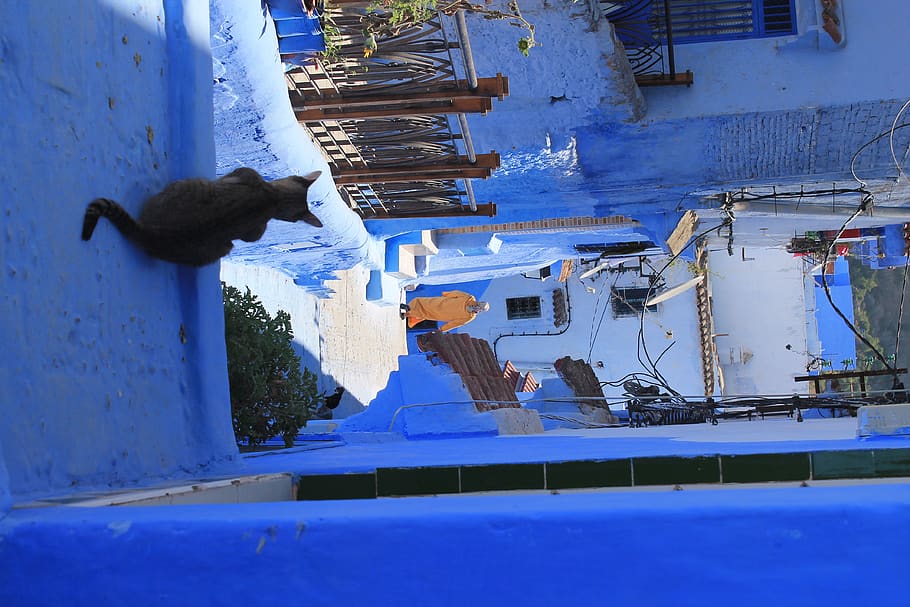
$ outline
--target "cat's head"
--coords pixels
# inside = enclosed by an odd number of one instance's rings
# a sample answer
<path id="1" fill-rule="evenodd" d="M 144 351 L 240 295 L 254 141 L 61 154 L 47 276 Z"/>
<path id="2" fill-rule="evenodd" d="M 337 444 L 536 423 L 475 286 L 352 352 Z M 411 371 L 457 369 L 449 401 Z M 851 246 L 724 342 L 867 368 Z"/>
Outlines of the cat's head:
<path id="1" fill-rule="evenodd" d="M 308 188 L 321 175 L 321 171 L 315 171 L 305 176 L 291 176 L 269 182 L 280 190 L 281 194 L 279 205 L 274 215 L 275 219 L 290 222 L 303 221 L 315 227 L 322 227 L 322 223 L 314 214 L 309 211 L 307 199 Z"/>

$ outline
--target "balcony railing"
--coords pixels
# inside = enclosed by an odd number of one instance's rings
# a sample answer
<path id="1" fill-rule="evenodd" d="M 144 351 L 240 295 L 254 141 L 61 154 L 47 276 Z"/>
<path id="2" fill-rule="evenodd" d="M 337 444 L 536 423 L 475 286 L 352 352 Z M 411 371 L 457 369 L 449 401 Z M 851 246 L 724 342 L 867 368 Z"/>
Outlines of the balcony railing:
<path id="1" fill-rule="evenodd" d="M 671 6 L 672 0 L 620 0 L 612 1 L 600 0 L 600 8 L 603 16 L 613 24 L 617 36 L 625 48 L 627 57 L 631 64 L 638 86 L 683 85 L 691 85 L 693 81 L 692 71 L 678 72 L 675 63 Z"/>
<path id="2" fill-rule="evenodd" d="M 440 16 L 420 26 L 409 28 L 392 38 L 381 40 L 375 52 L 365 54 L 362 19 L 367 4 L 346 1 L 326 10 L 325 20 L 334 26 L 333 40 L 338 50 L 288 72 L 289 97 L 298 119 L 322 148 L 342 197 L 366 219 L 478 214 L 493 216 L 496 206 L 475 203 L 469 179 L 487 177 L 500 165 L 497 153 L 475 154 L 464 114 L 492 110 L 492 98 L 508 95 L 508 80 L 501 76 L 477 79 L 469 60 L 465 60 L 469 73 L 459 80 L 451 53 L 463 47 L 464 42 L 448 40 Z"/>

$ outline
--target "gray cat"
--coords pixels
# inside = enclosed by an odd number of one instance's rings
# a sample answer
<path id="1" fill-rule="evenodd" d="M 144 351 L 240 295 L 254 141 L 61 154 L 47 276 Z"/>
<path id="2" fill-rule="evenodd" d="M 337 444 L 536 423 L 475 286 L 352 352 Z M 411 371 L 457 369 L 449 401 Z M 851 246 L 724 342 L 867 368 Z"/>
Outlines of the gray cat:
<path id="1" fill-rule="evenodd" d="M 308 210 L 307 195 L 308 189 L 321 173 L 317 171 L 304 177 L 292 176 L 269 182 L 264 180 L 254 169 L 238 168 L 229 174 L 214 181 L 203 179 L 190 179 L 175 181 L 146 201 L 137 220 L 132 217 L 115 201 L 99 197 L 88 204 L 85 214 L 82 232 L 82 240 L 90 240 L 100 217 L 106 217 L 127 238 L 137 244 L 153 257 L 184 265 L 199 266 L 210 264 L 229 253 L 235 239 L 253 242 L 261 238 L 266 229 L 267 222 L 273 218 L 290 222 L 303 221 L 313 226 L 322 227 L 322 222 Z"/>

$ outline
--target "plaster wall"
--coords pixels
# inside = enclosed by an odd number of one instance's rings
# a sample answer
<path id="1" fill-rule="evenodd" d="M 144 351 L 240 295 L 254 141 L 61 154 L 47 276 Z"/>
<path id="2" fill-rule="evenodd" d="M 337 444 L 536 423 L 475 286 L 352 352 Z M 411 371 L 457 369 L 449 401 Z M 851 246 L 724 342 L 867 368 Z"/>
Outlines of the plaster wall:
<path id="1" fill-rule="evenodd" d="M 263 237 L 255 243 L 236 242 L 230 258 L 232 262 L 276 268 L 310 292 L 322 296 L 332 294 L 325 282 L 337 278 L 336 271 L 349 269 L 361 262 L 372 268 L 382 268 L 383 245 L 368 235 L 362 221 L 340 197 L 330 176 L 330 170 L 320 151 L 294 117 L 278 52 L 274 23 L 264 10 L 262 3 L 236 0 L 221 0 L 211 3 L 211 48 L 214 76 L 213 90 L 216 152 L 216 172 L 224 175 L 239 166 L 251 166 L 269 179 L 320 171 L 322 176 L 309 188 L 310 209 L 324 225 L 320 230 L 305 224 L 271 221 Z"/>
<path id="2" fill-rule="evenodd" d="M 427 258 L 429 275 L 419 277 L 419 283 L 435 285 L 510 276 L 523 272 L 531 272 L 576 255 L 575 244 L 610 244 L 628 242 L 632 243 L 653 241 L 654 237 L 643 227 L 638 225 L 619 225 L 599 228 L 558 230 L 534 230 L 507 232 L 485 232 L 470 234 L 446 234 L 438 236 L 439 253 Z"/>
<path id="3" fill-rule="evenodd" d="M 628 373 L 648 371 L 638 357 L 639 316 L 613 318 L 610 306 L 610 288 L 614 283 L 617 287 L 648 285 L 646 280 L 633 280 L 634 271 L 621 276 L 604 272 L 582 281 L 577 278 L 582 271 L 591 268 L 591 264 L 580 268 L 564 285 L 551 278 L 543 282 L 516 276 L 494 280 L 479 298 L 491 303 L 491 310 L 476 317 L 474 321 L 458 330 L 491 342 L 500 363 L 510 359 L 519 370 L 532 372 L 538 380 L 555 376 L 552 363 L 565 355 L 586 360 L 593 364 L 602 360 L 604 367 L 593 367 L 600 381 L 615 381 Z M 653 361 L 667 347 L 673 345 L 660 360 L 658 369 L 672 387 L 684 395 L 703 395 L 701 363 L 696 353 L 700 350 L 694 291 L 688 291 L 660 304 L 657 312 L 646 314 L 643 329 L 645 345 Z M 541 296 L 541 319 L 508 320 L 505 299 L 528 296 Z M 552 296 L 553 290 L 568 288 L 571 320 L 568 326 L 555 327 L 553 321 Z M 681 284 L 692 277 L 685 263 L 679 262 L 663 273 L 669 287 Z M 604 386 L 605 395 L 621 395 L 623 389 Z M 658 271 L 666 262 L 658 260 L 652 263 Z M 596 290 L 592 294 L 585 287 Z"/>
<path id="4" fill-rule="evenodd" d="M 597 84 L 587 82 L 592 74 L 621 73 L 629 69 L 603 21 L 595 32 L 583 8 L 577 6 L 560 16 L 574 27 L 570 44 L 546 44 L 532 50 L 528 60 L 508 55 L 511 40 L 500 23 L 470 23 L 476 61 L 488 71 L 502 71 L 509 76 L 514 94 L 496 105 L 491 115 L 471 120 L 472 133 L 479 149 L 494 148 L 502 154 L 502 166 L 490 179 L 474 184 L 478 199 L 497 203 L 500 220 L 591 214 L 601 216 L 621 213 L 648 223 L 650 216 L 699 205 L 698 191 L 748 185 L 843 181 L 853 185 L 849 166 L 854 153 L 873 137 L 888 130 L 910 91 L 904 86 L 910 69 L 902 58 L 908 48 L 902 29 L 910 8 L 899 0 L 877 3 L 849 3 L 844 7 L 847 44 L 835 50 L 818 41 L 815 1 L 797 1 L 799 36 L 676 45 L 676 62 L 680 69 L 692 69 L 696 78 L 693 87 L 651 87 L 640 91 L 644 104 L 615 77 L 602 77 Z M 887 145 L 879 144 L 868 147 L 857 160 L 856 169 L 864 179 L 891 177 L 895 171 Z M 560 11 L 534 1 L 521 4 L 530 21 L 545 23 Z M 897 137 L 897 149 L 907 149 L 906 137 Z M 566 111 L 573 113 L 571 122 L 559 117 Z M 568 99 L 550 103 L 549 98 L 563 95 Z"/>
<path id="5" fill-rule="evenodd" d="M 906 82 L 910 79 L 910 66 L 904 59 L 910 46 L 906 38 L 906 25 L 910 20 L 910 5 L 900 0 L 880 0 L 873 3 L 843 1 L 845 41 L 843 47 L 834 47 L 826 33 L 817 31 L 817 0 L 796 0 L 798 35 L 788 36 L 674 45 L 676 63 L 678 71 L 691 70 L 694 74 L 694 85 L 690 87 L 655 87 L 643 90 L 648 106 L 647 122 L 726 114 L 744 114 L 826 106 L 842 106 L 888 99 L 903 99 L 910 95 Z"/>
<path id="6" fill-rule="evenodd" d="M 284 502 L 242 505 L 94 508 L 49 508 L 12 514 L 0 522 L 0 604 L 43 606 L 116 604 L 126 596 L 138 607 L 177 601 L 192 604 L 229 605 L 294 600 L 309 605 L 399 604 L 452 605 L 500 603 L 527 606 L 608 602 L 614 606 L 738 604 L 744 607 L 795 604 L 812 606 L 896 604 L 905 594 L 906 549 L 910 519 L 908 484 L 874 486 L 743 488 L 672 491 L 665 487 L 631 493 L 556 492 L 336 501 Z M 605 563 L 623 563 L 619 569 L 605 568 Z M 547 563 L 545 573 L 531 563 Z M 735 564 L 748 562 L 748 573 Z"/>
<path id="7" fill-rule="evenodd" d="M 793 377 L 806 374 L 809 333 L 807 319 L 814 311 L 815 303 L 812 290 L 805 289 L 804 261 L 782 249 L 757 247 L 737 248 L 731 257 L 723 246 L 710 251 L 709 264 L 718 360 L 725 379 L 724 395 L 763 394 L 807 394 L 809 384 L 793 382 Z"/>
<path id="8" fill-rule="evenodd" d="M 188 176 L 215 176 L 210 96 L 212 78 L 207 6 L 173 0 L 129 2 L 113 0 L 46 6 L 32 3 L 0 5 L 3 39 L 0 50 L 0 113 L 8 118 L 0 132 L 0 148 L 6 152 L 0 167 L 0 212 L 5 240 L 0 247 L 0 340 L 5 345 L 0 356 L 0 455 L 8 474 L 8 483 L 0 479 L 0 507 L 5 493 L 12 500 L 82 489 L 103 488 L 215 470 L 230 465 L 237 452 L 231 429 L 222 315 L 208 312 L 222 309 L 217 266 L 193 270 L 149 258 L 102 220 L 89 243 L 78 238 L 85 207 L 95 196 L 111 197 L 135 214 L 143 200 L 171 180 Z"/>

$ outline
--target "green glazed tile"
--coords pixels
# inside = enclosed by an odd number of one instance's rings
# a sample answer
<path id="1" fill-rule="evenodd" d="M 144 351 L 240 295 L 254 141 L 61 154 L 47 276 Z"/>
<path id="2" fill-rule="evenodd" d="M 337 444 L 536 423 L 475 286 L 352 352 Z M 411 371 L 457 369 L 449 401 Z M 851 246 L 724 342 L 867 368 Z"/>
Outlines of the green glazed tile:
<path id="1" fill-rule="evenodd" d="M 899 477 L 910 476 L 910 449 L 874 449 L 875 476 L 880 477 Z"/>
<path id="2" fill-rule="evenodd" d="M 700 456 L 698 457 L 664 457 L 632 458 L 633 481 L 635 485 L 665 485 L 707 483 L 720 483 L 720 473 L 718 460 L 717 456 Z"/>
<path id="3" fill-rule="evenodd" d="M 380 468 L 376 470 L 378 491 L 379 496 L 427 495 L 459 492 L 459 471 L 457 467 L 415 467 L 413 468 Z"/>
<path id="4" fill-rule="evenodd" d="M 297 500 L 353 499 L 376 498 L 376 476 L 372 473 L 364 473 L 362 474 L 341 474 L 302 476 L 298 482 Z"/>
<path id="5" fill-rule="evenodd" d="M 853 478 L 869 478 L 875 476 L 875 469 L 873 451 L 869 450 L 850 450 L 846 451 L 823 451 L 812 453 L 813 478 L 817 480 Z"/>
<path id="6" fill-rule="evenodd" d="M 546 488 L 553 489 L 586 488 L 632 486 L 631 467 L 631 459 L 619 459 L 617 460 L 593 460 L 546 463 Z"/>
<path id="7" fill-rule="evenodd" d="M 468 492 L 531 489 L 544 489 L 544 464 L 499 464 L 493 465 L 461 466 L 461 492 Z"/>
<path id="8" fill-rule="evenodd" d="M 810 476 L 810 454 L 806 453 L 787 453 L 736 455 L 725 455 L 721 457 L 722 483 L 745 483 L 808 480 Z"/>

